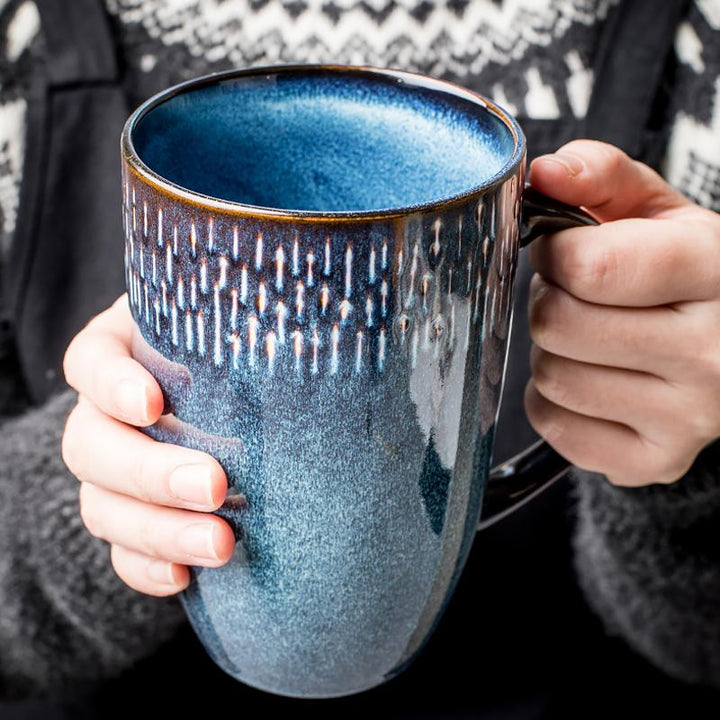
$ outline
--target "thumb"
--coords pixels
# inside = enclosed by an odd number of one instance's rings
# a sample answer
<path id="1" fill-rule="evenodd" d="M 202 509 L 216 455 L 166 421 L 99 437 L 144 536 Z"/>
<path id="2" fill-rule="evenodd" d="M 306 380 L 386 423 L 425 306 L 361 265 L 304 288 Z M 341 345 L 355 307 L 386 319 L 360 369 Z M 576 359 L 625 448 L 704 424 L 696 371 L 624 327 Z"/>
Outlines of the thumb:
<path id="1" fill-rule="evenodd" d="M 668 211 L 691 204 L 689 200 L 671 186 L 657 173 L 646 165 L 632 159 L 617 147 L 602 142 L 587 140 L 575 140 L 561 147 L 556 153 L 539 157 L 530 166 L 530 183 L 536 189 L 557 200 L 573 205 L 581 205 L 587 209 L 601 222 L 633 217 L 657 217 Z"/>

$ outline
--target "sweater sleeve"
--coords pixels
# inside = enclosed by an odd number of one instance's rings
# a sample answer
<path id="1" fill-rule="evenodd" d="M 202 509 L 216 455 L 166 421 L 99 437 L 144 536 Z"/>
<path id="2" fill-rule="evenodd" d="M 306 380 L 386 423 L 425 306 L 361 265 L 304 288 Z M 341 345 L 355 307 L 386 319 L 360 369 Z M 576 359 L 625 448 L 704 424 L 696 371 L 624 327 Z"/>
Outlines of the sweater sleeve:
<path id="1" fill-rule="evenodd" d="M 52 398 L 47 404 L 4 423 L 0 429 L 0 622 L 0 697 L 9 698 L 60 696 L 90 688 L 96 682 L 119 673 L 169 639 L 185 617 L 176 598 L 155 598 L 133 591 L 118 578 L 110 564 L 109 545 L 87 533 L 79 513 L 79 483 L 62 464 L 60 445 L 65 420 L 76 399 L 76 392 L 68 390 Z"/>
<path id="2" fill-rule="evenodd" d="M 578 507 L 578 522 L 574 539 L 576 569 L 587 600 L 603 620 L 609 633 L 622 636 L 638 652 L 667 673 L 684 681 L 720 687 L 720 511 L 720 441 L 704 449 L 687 475 L 671 485 L 657 484 L 639 488 L 621 488 L 611 485 L 604 476 L 576 471 L 574 478 Z"/>

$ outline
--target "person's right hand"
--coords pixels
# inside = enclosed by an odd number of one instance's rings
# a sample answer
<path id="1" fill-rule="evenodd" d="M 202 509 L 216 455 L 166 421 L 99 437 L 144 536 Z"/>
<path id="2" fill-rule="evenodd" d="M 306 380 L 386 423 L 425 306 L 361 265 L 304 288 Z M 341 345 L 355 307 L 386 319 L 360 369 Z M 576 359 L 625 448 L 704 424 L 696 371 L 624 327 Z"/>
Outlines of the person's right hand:
<path id="1" fill-rule="evenodd" d="M 131 588 L 150 595 L 167 597 L 187 587 L 190 577 L 187 565 L 220 566 L 229 560 L 234 547 L 234 535 L 228 523 L 209 512 L 221 506 L 227 493 L 227 481 L 221 465 L 206 453 L 152 440 L 136 428 L 156 422 L 163 412 L 162 390 L 150 373 L 131 357 L 130 346 L 133 323 L 125 293 L 112 306 L 92 319 L 71 341 L 63 358 L 66 382 L 78 392 L 78 402 L 68 417 L 62 441 L 62 458 L 69 469 L 80 481 L 80 505 L 82 520 L 91 534 L 110 543 L 112 564 L 117 575 Z"/>

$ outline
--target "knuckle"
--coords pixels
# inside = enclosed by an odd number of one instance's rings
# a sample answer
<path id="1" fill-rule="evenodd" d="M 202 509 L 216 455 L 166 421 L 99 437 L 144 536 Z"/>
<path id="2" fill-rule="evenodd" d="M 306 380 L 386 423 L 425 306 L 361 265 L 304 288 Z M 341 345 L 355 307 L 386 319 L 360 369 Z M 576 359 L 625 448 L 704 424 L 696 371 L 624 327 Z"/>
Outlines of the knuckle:
<path id="1" fill-rule="evenodd" d="M 552 338 L 552 332 L 557 313 L 557 309 L 555 295 L 552 289 L 548 287 L 541 293 L 536 294 L 531 300 L 529 310 L 529 321 L 530 335 L 532 339 L 539 347 L 544 348 L 548 346 Z"/>
<path id="2" fill-rule="evenodd" d="M 139 551 L 144 554 L 153 557 L 165 558 L 167 554 L 167 540 L 165 536 L 159 529 L 159 525 L 150 517 L 144 517 L 138 521 L 138 535 Z"/>
<path id="3" fill-rule="evenodd" d="M 528 420 L 537 433 L 547 441 L 552 444 L 559 441 L 562 437 L 564 433 L 562 427 L 553 411 L 553 406 L 551 402 L 543 397 L 535 387 L 534 388 L 534 381 L 527 385 L 524 400 L 525 409 Z"/>
<path id="4" fill-rule="evenodd" d="M 571 246 L 567 252 L 565 272 L 570 281 L 581 295 L 588 291 L 594 295 L 604 292 L 615 277 L 618 270 L 618 260 L 616 254 L 611 248 L 602 246 L 598 244 L 579 243 Z"/>
<path id="5" fill-rule="evenodd" d="M 562 382 L 563 376 L 557 360 L 555 356 L 540 349 L 535 355 L 532 366 L 532 374 L 535 385 L 540 394 L 550 400 L 562 405 L 567 393 L 566 384 Z"/>
<path id="6" fill-rule="evenodd" d="M 142 451 L 137 453 L 133 459 L 130 476 L 133 494 L 136 498 L 145 502 L 152 502 L 156 494 L 153 490 L 153 481 L 156 476 L 156 469 L 153 462 L 152 457 L 148 451 Z"/>
<path id="7" fill-rule="evenodd" d="M 647 473 L 644 479 L 646 484 L 654 483 L 665 484 L 672 484 L 686 474 L 692 464 L 692 460 L 688 458 L 686 453 L 682 452 L 681 448 L 674 447 L 661 449 L 657 447 L 654 447 L 647 462 Z"/>

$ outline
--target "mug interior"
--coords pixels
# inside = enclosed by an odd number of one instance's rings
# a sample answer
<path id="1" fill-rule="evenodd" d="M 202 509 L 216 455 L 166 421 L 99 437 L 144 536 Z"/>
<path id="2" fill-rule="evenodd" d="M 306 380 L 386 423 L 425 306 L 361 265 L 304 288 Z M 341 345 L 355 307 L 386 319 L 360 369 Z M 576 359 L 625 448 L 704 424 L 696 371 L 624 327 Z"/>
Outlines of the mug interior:
<path id="1" fill-rule="evenodd" d="M 130 140 L 139 158 L 153 173 L 181 188 L 213 198 L 258 207 L 292 211 L 344 212 L 373 212 L 428 204 L 468 193 L 501 175 L 516 154 L 518 139 L 507 122 L 486 105 L 480 96 L 451 92 L 447 84 L 412 79 L 413 75 L 310 68 L 210 78 L 183 86 L 144 110 L 131 127 Z"/>

